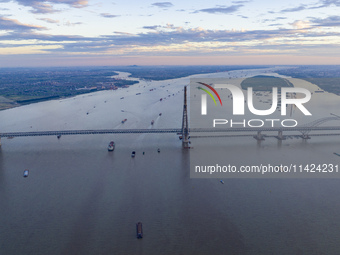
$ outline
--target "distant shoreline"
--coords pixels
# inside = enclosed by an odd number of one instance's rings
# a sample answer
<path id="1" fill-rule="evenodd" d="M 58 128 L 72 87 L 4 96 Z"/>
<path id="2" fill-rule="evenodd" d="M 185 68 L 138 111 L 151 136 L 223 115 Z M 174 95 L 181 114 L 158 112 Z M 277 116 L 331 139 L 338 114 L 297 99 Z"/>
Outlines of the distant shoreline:
<path id="1" fill-rule="evenodd" d="M 304 66 L 298 67 L 288 66 L 290 67 L 265 66 L 196 66 L 178 67 L 150 66 L 146 67 L 140 66 L 131 66 L 129 67 L 117 67 L 117 69 L 112 69 L 107 67 L 87 69 L 80 67 L 69 70 L 63 69 L 37 69 L 37 71 L 28 70 L 20 71 L 4 71 L 2 74 L 2 80 L 0 83 L 0 111 L 9 109 L 29 104 L 59 99 L 70 98 L 80 95 L 107 90 L 122 88 L 126 88 L 141 81 L 153 81 L 170 80 L 188 77 L 194 75 L 199 75 L 211 73 L 218 73 L 239 71 L 244 72 L 253 67 L 253 69 L 272 69 L 275 73 L 289 77 L 303 79 L 319 86 L 322 90 L 339 95 L 338 82 L 340 78 L 328 78 L 340 74 L 340 70 L 335 67 L 327 72 L 326 68 L 317 66 L 308 67 Z M 315 72 L 316 68 L 319 72 Z"/>

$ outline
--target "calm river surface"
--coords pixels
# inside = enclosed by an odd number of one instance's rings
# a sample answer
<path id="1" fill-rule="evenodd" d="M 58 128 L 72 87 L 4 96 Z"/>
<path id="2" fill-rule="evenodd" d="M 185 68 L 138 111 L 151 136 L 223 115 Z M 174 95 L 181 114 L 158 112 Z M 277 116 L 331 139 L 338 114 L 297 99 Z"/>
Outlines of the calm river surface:
<path id="1" fill-rule="evenodd" d="M 176 134 L 86 135 L 54 137 L 39 137 L 3 139 L 0 151 L 0 254 L 172 254 L 340 254 L 340 202 L 340 179 L 224 179 L 224 185 L 217 179 L 191 179 L 189 170 L 190 150 L 183 150 Z M 1 127 L 4 131 L 31 130 L 75 129 L 121 127 L 120 121 L 127 115 L 129 128 L 151 128 L 150 120 L 155 119 L 154 128 L 179 127 L 181 123 L 183 93 L 178 93 L 184 81 L 180 80 L 175 84 L 174 95 L 160 104 L 158 94 L 156 101 L 139 99 L 142 106 L 139 111 L 122 105 L 119 99 L 122 93 L 126 93 L 125 100 L 136 98 L 134 91 L 101 92 L 62 101 L 53 101 L 21 107 L 0 113 Z M 232 158 L 245 156 L 255 158 L 260 153 L 276 157 L 279 162 L 284 155 L 288 157 L 296 151 L 304 151 L 303 156 L 312 155 L 334 160 L 332 152 L 339 148 L 339 137 L 327 138 L 313 138 L 306 143 L 300 139 L 283 141 L 281 145 L 272 137 L 258 146 L 253 138 L 226 138 L 226 156 Z M 135 224 L 139 221 L 143 222 L 144 238 L 137 240 Z M 220 139 L 197 140 L 196 145 L 202 146 L 219 143 Z M 107 152 L 107 145 L 111 139 L 117 144 L 114 152 Z M 24 169 L 30 169 L 29 177 L 23 178 Z M 131 158 L 131 150 L 136 150 L 136 158 Z M 114 108 L 114 102 L 119 102 L 120 108 Z M 112 108 L 108 106 L 112 100 Z M 162 116 L 157 115 L 162 110 Z"/>

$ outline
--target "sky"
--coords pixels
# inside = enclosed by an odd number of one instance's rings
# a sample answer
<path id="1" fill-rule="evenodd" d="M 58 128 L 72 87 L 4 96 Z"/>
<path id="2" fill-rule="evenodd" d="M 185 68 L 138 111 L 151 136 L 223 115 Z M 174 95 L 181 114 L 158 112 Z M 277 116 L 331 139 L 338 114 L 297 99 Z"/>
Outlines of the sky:
<path id="1" fill-rule="evenodd" d="M 72 66 L 143 65 L 286 65 L 309 64 L 340 64 L 340 0 L 324 0 L 306 1 L 292 0 L 280 1 L 256 0 L 224 1 L 214 0 L 206 1 L 198 0 L 194 1 L 182 0 L 163 1 L 147 0 L 143 1 L 131 0 L 102 1 L 92 0 L 52 0 L 48 1 L 22 0 L 0 0 L 0 67 Z"/>

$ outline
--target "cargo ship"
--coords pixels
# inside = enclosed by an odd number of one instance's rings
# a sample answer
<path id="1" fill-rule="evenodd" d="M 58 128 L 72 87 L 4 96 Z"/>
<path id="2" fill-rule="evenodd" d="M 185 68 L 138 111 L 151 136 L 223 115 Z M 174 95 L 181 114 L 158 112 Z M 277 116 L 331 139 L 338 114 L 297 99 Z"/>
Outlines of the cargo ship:
<path id="1" fill-rule="evenodd" d="M 111 141 L 108 146 L 108 151 L 114 151 L 115 147 L 115 145 L 114 141 Z"/>
<path id="2" fill-rule="evenodd" d="M 137 239 L 143 238 L 143 234 L 142 223 L 140 222 L 139 221 L 136 225 L 137 238 L 139 238 Z"/>

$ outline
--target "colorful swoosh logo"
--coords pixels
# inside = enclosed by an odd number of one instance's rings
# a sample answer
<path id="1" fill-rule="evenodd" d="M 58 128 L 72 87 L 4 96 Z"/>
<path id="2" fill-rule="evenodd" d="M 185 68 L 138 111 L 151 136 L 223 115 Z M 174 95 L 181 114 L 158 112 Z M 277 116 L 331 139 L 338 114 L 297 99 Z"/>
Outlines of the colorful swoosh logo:
<path id="1" fill-rule="evenodd" d="M 211 86 L 202 82 L 197 82 L 200 84 L 205 86 L 210 89 L 210 90 L 214 92 L 214 93 L 217 97 L 218 98 L 221 105 L 222 107 L 222 102 L 220 97 L 216 90 Z M 206 89 L 199 87 L 197 88 L 200 89 L 206 92 L 213 100 L 215 104 L 216 105 L 217 105 L 216 101 L 214 97 L 211 92 Z"/>

